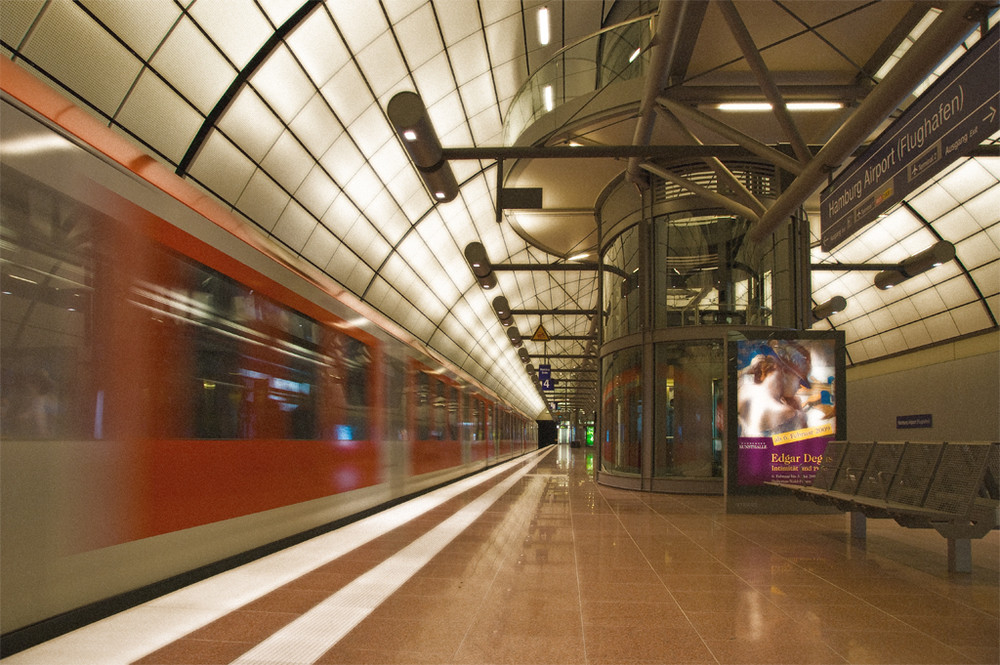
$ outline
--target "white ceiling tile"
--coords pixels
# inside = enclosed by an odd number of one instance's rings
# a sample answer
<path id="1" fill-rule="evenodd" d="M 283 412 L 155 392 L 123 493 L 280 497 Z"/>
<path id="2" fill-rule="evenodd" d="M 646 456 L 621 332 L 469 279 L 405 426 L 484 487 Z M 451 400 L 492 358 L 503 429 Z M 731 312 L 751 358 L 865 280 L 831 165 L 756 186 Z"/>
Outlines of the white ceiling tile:
<path id="1" fill-rule="evenodd" d="M 992 241 L 984 233 L 980 233 L 956 244 L 956 254 L 959 259 L 968 271 L 990 262 L 1000 259 L 1000 253 Z"/>
<path id="2" fill-rule="evenodd" d="M 943 312 L 925 320 L 924 323 L 929 334 L 932 340 L 937 341 L 946 340 L 959 335 L 958 329 L 950 312 Z"/>
<path id="3" fill-rule="evenodd" d="M 330 2 L 325 5 L 333 16 L 335 22 L 342 33 L 351 51 L 357 54 L 388 29 L 385 18 L 378 0 L 352 0 L 348 2 Z"/>
<path id="4" fill-rule="evenodd" d="M 354 249 L 358 254 L 368 265 L 378 268 L 390 253 L 391 249 L 378 232 L 366 219 L 360 218 L 353 226 L 345 239 L 345 243 Z"/>
<path id="5" fill-rule="evenodd" d="M 303 208 L 292 200 L 285 208 L 271 232 L 292 249 L 297 252 L 301 251 L 317 224 L 316 220 Z"/>
<path id="6" fill-rule="evenodd" d="M 897 240 L 907 237 L 921 228 L 921 222 L 907 208 L 900 206 L 883 219 L 877 222 L 878 226 L 884 228 L 887 233 Z"/>
<path id="7" fill-rule="evenodd" d="M 50 4 L 27 38 L 23 52 L 34 64 L 88 100 L 104 113 L 113 115 L 140 73 L 142 64 L 77 6 L 67 2 Z M 85 55 L 65 45 L 74 43 L 86 45 Z"/>
<path id="8" fill-rule="evenodd" d="M 489 131 L 496 134 L 500 128 L 499 123 L 500 119 L 496 109 L 496 97 L 494 91 L 492 78 L 488 72 L 466 83 L 459 88 L 466 111 L 471 118 L 489 110 L 489 117 L 494 119 L 495 127 Z"/>
<path id="9" fill-rule="evenodd" d="M 155 149 L 162 153 L 175 164 L 179 163 L 204 121 L 203 116 L 178 96 L 157 77 L 147 70 L 143 74 L 128 97 L 118 116 L 118 121 L 137 136 L 141 136 Z"/>
<path id="10" fill-rule="evenodd" d="M 190 176 L 202 183 L 225 201 L 235 201 L 243 190 L 257 166 L 246 158 L 230 141 L 217 131 L 213 131 L 209 135 L 205 143 L 199 151 L 189 169 Z"/>
<path id="11" fill-rule="evenodd" d="M 370 157 L 369 162 L 371 166 L 384 182 L 390 183 L 405 169 L 413 170 L 414 168 L 399 141 L 388 140 Z"/>
<path id="12" fill-rule="evenodd" d="M 320 160 L 324 167 L 341 187 L 352 178 L 365 162 L 365 158 L 356 147 L 351 137 L 345 133 L 340 136 Z"/>
<path id="13" fill-rule="evenodd" d="M 447 58 L 442 53 L 428 61 L 414 71 L 414 78 L 417 87 L 417 91 L 425 105 L 429 108 L 451 93 L 455 92 L 455 84 Z M 440 137 L 440 129 L 435 126 L 435 129 Z"/>
<path id="14" fill-rule="evenodd" d="M 342 133 L 343 129 L 332 112 L 321 94 L 315 94 L 291 122 L 290 128 L 303 143 L 308 151 L 315 156 L 322 156 Z"/>
<path id="15" fill-rule="evenodd" d="M 486 46 L 481 33 L 477 32 L 467 37 L 452 47 L 449 52 L 456 81 L 460 87 L 470 82 L 488 72 L 489 62 L 487 58 Z"/>
<path id="16" fill-rule="evenodd" d="M 913 349 L 928 345 L 937 340 L 933 339 L 927 328 L 922 321 L 918 321 L 901 328 L 901 332 L 908 348 Z"/>
<path id="17" fill-rule="evenodd" d="M 970 271 L 973 278 L 979 287 L 984 296 L 989 297 L 1000 293 L 1000 259 L 987 264 Z"/>
<path id="18" fill-rule="evenodd" d="M 416 69 L 443 52 L 443 47 L 435 18 L 430 5 L 426 4 L 394 26 L 394 30 L 404 56 L 410 69 Z"/>
<path id="19" fill-rule="evenodd" d="M 349 231 L 361 214 L 345 193 L 337 197 L 326 211 L 321 218 L 323 224 L 339 238 L 343 240 Z"/>
<path id="20" fill-rule="evenodd" d="M 476 145 L 503 145 L 502 128 L 502 124 L 495 105 L 491 106 L 477 115 L 470 118 L 469 123 L 473 136 L 473 140 Z"/>
<path id="21" fill-rule="evenodd" d="M 988 171 L 976 160 L 963 160 L 957 167 L 938 180 L 941 187 L 946 191 L 957 201 L 964 201 L 973 197 L 997 183 L 997 178 Z"/>
<path id="22" fill-rule="evenodd" d="M 407 229 L 410 224 L 409 219 L 417 219 L 427 209 L 428 201 L 424 186 L 413 168 L 403 168 L 393 179 L 386 183 L 387 190 L 398 204 L 405 210 L 406 225 Z"/>
<path id="23" fill-rule="evenodd" d="M 275 143 L 260 165 L 269 175 L 291 193 L 299 187 L 315 162 L 290 132 L 284 132 Z"/>
<path id="24" fill-rule="evenodd" d="M 151 65 L 204 113 L 208 114 L 216 105 L 235 78 L 237 71 L 194 25 L 192 21 L 185 17 L 178 23 L 153 58 Z"/>
<path id="25" fill-rule="evenodd" d="M 905 339 L 899 329 L 884 331 L 879 338 L 885 348 L 885 354 L 891 354 L 903 352 L 908 349 Z"/>
<path id="26" fill-rule="evenodd" d="M 981 230 L 980 225 L 964 206 L 958 206 L 933 222 L 933 228 L 946 240 L 956 243 Z"/>
<path id="27" fill-rule="evenodd" d="M 253 176 L 236 203 L 236 207 L 245 215 L 266 230 L 271 230 L 290 199 L 288 195 L 269 177 L 259 169 Z"/>
<path id="28" fill-rule="evenodd" d="M 934 220 L 955 207 L 958 203 L 944 188 L 937 184 L 933 183 L 916 195 L 908 199 L 909 204 L 926 220 Z"/>
<path id="29" fill-rule="evenodd" d="M 349 126 L 366 109 L 374 103 L 374 99 L 371 95 L 364 80 L 355 67 L 351 65 L 343 67 L 322 89 L 322 93 L 342 124 Z"/>
<path id="30" fill-rule="evenodd" d="M 1000 185 L 994 185 L 994 186 L 968 201 L 963 206 L 977 221 L 981 226 L 987 226 L 1000 220 Z"/>
<path id="31" fill-rule="evenodd" d="M 386 5 L 386 10 L 391 22 L 396 24 L 404 20 L 411 14 L 429 7 L 429 0 L 394 0 Z"/>
<path id="32" fill-rule="evenodd" d="M 399 211 L 399 207 L 388 192 L 382 189 L 365 208 L 365 216 L 375 227 L 381 230 L 385 225 L 384 220 L 390 219 L 394 218 Z"/>
<path id="33" fill-rule="evenodd" d="M 354 261 L 350 273 L 343 284 L 353 292 L 359 295 L 363 294 L 370 285 L 376 273 L 367 265 L 359 261 Z"/>
<path id="34" fill-rule="evenodd" d="M 981 302 L 977 301 L 958 308 L 952 311 L 952 315 L 961 335 L 968 334 L 981 331 L 991 327 L 993 325 L 985 308 Z"/>
<path id="35" fill-rule="evenodd" d="M 439 21 L 446 45 L 451 46 L 482 29 L 482 24 L 479 14 L 478 2 L 447 0 L 435 2 Z"/>
<path id="36" fill-rule="evenodd" d="M 339 71 L 350 63 L 350 55 L 325 11 L 316 11 L 292 32 L 286 39 L 289 47 L 296 56 L 315 85 L 321 88 Z"/>
<path id="37" fill-rule="evenodd" d="M 199 0 L 190 6 L 190 14 L 236 66 L 241 71 L 271 36 L 273 29 L 267 20 L 252 0 Z"/>
<path id="38" fill-rule="evenodd" d="M 358 207 L 365 211 L 368 204 L 383 190 L 384 186 L 382 182 L 372 169 L 366 164 L 360 167 L 352 178 L 344 187 L 344 191 L 349 194 Z"/>
<path id="39" fill-rule="evenodd" d="M 408 78 L 408 71 L 401 57 L 395 40 L 390 32 L 385 32 L 357 55 L 357 59 L 361 69 L 376 97 L 380 97 L 399 86 L 400 82 Z M 407 82 L 406 88 L 410 87 Z"/>
<path id="40" fill-rule="evenodd" d="M 288 123 L 293 119 L 312 97 L 315 92 L 314 86 L 286 47 L 278 47 L 251 77 L 250 82 L 281 119 Z"/>
<path id="41" fill-rule="evenodd" d="M 161 2 L 122 2 L 118 0 L 85 0 L 82 4 L 106 25 L 142 58 L 148 60 L 160 43 L 163 37 L 180 16 L 181 10 L 175 3 Z M 40 0 L 36 2 L 26 2 L 22 1 L 5 3 L 3 20 L 0 25 L 6 25 L 10 19 L 10 9 L 17 8 L 39 7 L 44 3 Z M 18 39 L 12 42 L 5 34 L 4 39 L 10 43 L 17 43 Z"/>
<path id="42" fill-rule="evenodd" d="M 341 243 L 337 239 L 331 232 L 322 225 L 317 224 L 302 250 L 302 255 L 313 264 L 322 268 L 326 266 Z"/>
<path id="43" fill-rule="evenodd" d="M 963 276 L 959 276 L 940 283 L 936 287 L 942 299 L 949 308 L 955 308 L 975 300 L 975 295 L 970 286 L 967 279 Z"/>
<path id="44" fill-rule="evenodd" d="M 302 5 L 301 0 L 258 0 L 272 23 L 277 26 L 283 25 Z"/>
<path id="45" fill-rule="evenodd" d="M 323 215 L 336 197 L 341 191 L 325 171 L 318 165 L 314 165 L 300 186 L 295 192 L 295 197 L 308 209 L 319 216 Z"/>
<path id="46" fill-rule="evenodd" d="M 259 161 L 266 155 L 283 130 L 281 123 L 251 88 L 243 88 L 236 96 L 220 119 L 219 127 L 253 159 Z"/>
<path id="47" fill-rule="evenodd" d="M 358 118 L 346 128 L 363 154 L 367 156 L 375 154 L 390 140 L 398 142 L 395 134 L 388 122 L 382 110 L 377 105 L 372 105 Z"/>

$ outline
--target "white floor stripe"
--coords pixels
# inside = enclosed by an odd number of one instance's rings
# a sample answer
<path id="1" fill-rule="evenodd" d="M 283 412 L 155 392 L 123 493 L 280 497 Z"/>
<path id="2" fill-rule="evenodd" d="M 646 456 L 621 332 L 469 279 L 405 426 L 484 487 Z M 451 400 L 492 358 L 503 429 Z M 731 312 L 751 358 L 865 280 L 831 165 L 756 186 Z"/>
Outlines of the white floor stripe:
<path id="1" fill-rule="evenodd" d="M 305 665 L 313 663 L 351 631 L 377 607 L 404 584 L 446 546 L 466 529 L 515 484 L 537 465 L 541 458 L 537 456 L 525 466 L 471 502 L 433 529 L 382 563 L 358 578 L 330 597 L 234 661 L 231 665 Z"/>
<path id="2" fill-rule="evenodd" d="M 104 665 L 127 665 L 145 656 L 367 543 L 393 529 L 527 460 L 534 466 L 551 447 L 507 462 L 293 547 L 184 588 L 4 659 L 2 665 L 78 665 L 82 663 L 100 663 Z"/>

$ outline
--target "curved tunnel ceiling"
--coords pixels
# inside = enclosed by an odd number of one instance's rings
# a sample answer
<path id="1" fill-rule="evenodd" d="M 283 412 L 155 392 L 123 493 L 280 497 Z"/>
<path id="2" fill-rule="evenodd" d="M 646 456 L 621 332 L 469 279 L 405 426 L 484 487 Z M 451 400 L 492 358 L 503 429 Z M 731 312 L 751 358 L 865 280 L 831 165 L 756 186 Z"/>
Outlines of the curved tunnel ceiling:
<path id="1" fill-rule="evenodd" d="M 489 304 L 494 294 L 481 290 L 462 254 L 469 242 L 480 241 L 494 263 L 548 264 L 593 246 L 593 232 L 581 228 L 599 193 L 594 186 L 625 170 L 621 158 L 553 167 L 548 159 L 509 164 L 508 185 L 542 187 L 550 210 L 496 224 L 496 162 L 484 158 L 452 162 L 461 188 L 457 201 L 435 205 L 409 163 L 384 111 L 389 98 L 403 89 L 420 93 L 444 147 L 501 146 L 512 103 L 525 81 L 565 48 L 613 23 L 658 9 L 653 2 L 493 0 L 353 0 L 349 2 L 284 2 L 277 0 L 55 0 L 0 3 L 2 53 L 73 96 L 110 126 L 124 133 L 292 253 L 315 266 L 523 411 L 540 414 L 546 406 Z M 959 259 L 887 293 L 873 289 L 868 272 L 814 273 L 814 301 L 836 294 L 848 297 L 849 309 L 817 325 L 845 329 L 851 361 L 856 363 L 996 327 L 1000 295 L 1000 166 L 989 152 L 957 163 L 880 221 L 828 254 L 814 247 L 814 263 L 891 262 L 944 238 L 956 243 Z M 735 2 L 776 84 L 803 97 L 837 94 L 848 108 L 795 118 L 804 142 L 815 147 L 825 144 L 878 81 L 879 70 L 903 42 L 913 41 L 931 2 Z M 693 2 L 682 27 L 664 83 L 667 96 L 701 110 L 729 97 L 761 99 L 761 92 L 716 3 Z M 571 99 L 526 135 L 535 144 L 627 145 L 633 141 L 638 106 L 633 84 L 622 81 L 581 102 Z M 515 310 L 594 309 L 598 306 L 593 272 L 498 271 L 499 288 Z M 525 343 L 531 355 L 581 355 L 593 326 L 588 317 L 536 314 L 516 321 L 526 337 L 540 323 L 557 341 Z M 748 112 L 732 116 L 713 109 L 704 111 L 767 144 L 788 142 L 774 114 Z M 544 4 L 552 11 L 552 41 L 542 46 L 536 30 L 537 9 Z M 650 143 L 666 145 L 687 143 L 677 128 L 660 121 Z M 730 143 L 725 137 L 699 128 L 704 143 Z M 554 369 L 579 367 L 580 358 L 553 359 Z M 805 205 L 814 222 L 819 214 L 813 199 Z"/>

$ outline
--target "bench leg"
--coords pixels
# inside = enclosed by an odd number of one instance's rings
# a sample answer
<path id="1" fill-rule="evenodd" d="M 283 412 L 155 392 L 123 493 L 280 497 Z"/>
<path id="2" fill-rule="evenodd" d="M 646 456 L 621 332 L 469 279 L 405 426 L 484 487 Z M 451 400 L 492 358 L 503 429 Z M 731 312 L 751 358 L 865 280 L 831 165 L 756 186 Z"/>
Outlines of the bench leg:
<path id="1" fill-rule="evenodd" d="M 972 573 L 972 563 L 971 540 L 966 538 L 962 539 L 948 538 L 948 572 Z"/>
<path id="2" fill-rule="evenodd" d="M 863 513 L 856 511 L 849 512 L 850 520 L 850 531 L 852 539 L 865 540 L 866 538 L 866 517 Z"/>

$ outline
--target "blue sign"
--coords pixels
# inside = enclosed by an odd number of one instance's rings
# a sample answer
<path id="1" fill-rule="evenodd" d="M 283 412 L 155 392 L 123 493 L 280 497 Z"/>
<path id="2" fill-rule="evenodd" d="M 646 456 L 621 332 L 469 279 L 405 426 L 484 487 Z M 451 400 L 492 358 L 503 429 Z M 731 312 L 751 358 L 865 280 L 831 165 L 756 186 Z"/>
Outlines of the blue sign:
<path id="1" fill-rule="evenodd" d="M 547 364 L 540 364 L 538 367 L 538 376 L 543 391 L 550 391 L 554 390 L 555 382 L 551 377 L 551 365 Z"/>
<path id="2" fill-rule="evenodd" d="M 848 167 L 821 194 L 821 248 L 827 253 L 865 226 L 958 158 L 965 155 L 1000 129 L 1000 85 L 1000 28 L 994 27 L 949 69 Z"/>
<path id="3" fill-rule="evenodd" d="M 932 428 L 932 414 L 916 414 L 918 415 L 896 416 L 896 429 L 909 429 Z"/>

